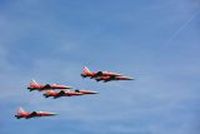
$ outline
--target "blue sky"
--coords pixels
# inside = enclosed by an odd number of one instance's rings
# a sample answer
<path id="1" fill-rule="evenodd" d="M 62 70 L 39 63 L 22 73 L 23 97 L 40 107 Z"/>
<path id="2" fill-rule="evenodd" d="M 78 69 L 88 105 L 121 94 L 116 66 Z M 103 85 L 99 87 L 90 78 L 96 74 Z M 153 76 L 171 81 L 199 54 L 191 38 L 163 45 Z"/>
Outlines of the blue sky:
<path id="1" fill-rule="evenodd" d="M 199 106 L 200 102 L 199 92 L 200 66 L 199 56 L 200 44 L 200 4 L 199 0 L 170 0 L 166 1 L 156 0 L 124 0 L 108 0 L 96 1 L 88 0 L 82 1 L 62 0 L 58 1 L 54 0 L 0 0 L 0 86 L 1 84 L 0 105 L 1 110 L 0 119 L 0 133 L 5 134 L 21 133 L 38 134 L 47 132 L 50 134 L 62 134 L 66 133 L 71 134 L 142 134 L 198 134 L 200 123 L 199 116 L 200 110 Z M 100 95 L 69 98 L 63 98 L 55 100 L 43 98 L 39 92 L 29 93 L 26 89 L 27 84 L 33 78 L 43 83 L 58 83 L 70 85 L 75 87 L 96 90 L 100 92 Z M 135 77 L 135 81 L 123 82 L 97 83 L 88 79 L 84 80 L 80 77 L 81 70 L 83 66 L 87 66 L 93 70 L 109 70 L 123 73 Z M 19 105 L 28 110 L 45 110 L 59 113 L 59 116 L 52 118 L 45 118 L 26 120 L 17 120 L 13 117 Z"/>

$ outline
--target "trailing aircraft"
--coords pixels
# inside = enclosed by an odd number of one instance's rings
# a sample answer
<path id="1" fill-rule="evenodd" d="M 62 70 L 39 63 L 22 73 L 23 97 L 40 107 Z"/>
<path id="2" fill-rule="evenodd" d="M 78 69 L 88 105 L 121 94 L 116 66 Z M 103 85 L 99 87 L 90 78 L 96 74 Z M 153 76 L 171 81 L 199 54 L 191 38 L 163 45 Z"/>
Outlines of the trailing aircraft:
<path id="1" fill-rule="evenodd" d="M 50 90 L 59 89 L 70 89 L 73 87 L 64 85 L 56 84 L 41 84 L 37 82 L 34 80 L 32 80 L 27 88 L 28 90 L 29 88 L 29 91 L 37 90 L 38 91 L 49 90 L 52 89 Z"/>
<path id="2" fill-rule="evenodd" d="M 87 95 L 92 94 L 96 94 L 99 92 L 88 90 L 62 90 L 58 92 L 59 91 L 50 90 L 46 91 L 43 95 L 43 96 L 47 97 L 45 98 L 52 97 L 55 99 L 61 97 L 65 97 L 63 96 L 68 97 L 76 96 Z"/>
<path id="3" fill-rule="evenodd" d="M 27 119 L 36 117 L 40 117 L 53 116 L 58 115 L 56 114 L 51 112 L 41 111 L 37 111 L 29 112 L 25 111 L 21 106 L 17 111 L 17 114 L 14 116 L 18 119 L 24 118 Z"/>

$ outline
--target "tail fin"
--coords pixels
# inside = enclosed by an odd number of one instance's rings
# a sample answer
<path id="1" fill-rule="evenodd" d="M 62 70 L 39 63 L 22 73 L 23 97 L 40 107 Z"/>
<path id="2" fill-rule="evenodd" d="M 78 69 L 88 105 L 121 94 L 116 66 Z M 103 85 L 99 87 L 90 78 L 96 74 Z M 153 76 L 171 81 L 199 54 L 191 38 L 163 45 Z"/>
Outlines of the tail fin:
<path id="1" fill-rule="evenodd" d="M 89 70 L 90 69 L 85 66 L 83 69 L 83 73 L 86 74 L 91 73 L 91 71 Z"/>
<path id="2" fill-rule="evenodd" d="M 38 84 L 33 78 L 30 83 L 30 85 L 38 85 Z"/>
<path id="3" fill-rule="evenodd" d="M 21 107 L 19 107 L 17 111 L 17 114 L 25 113 L 26 111 Z"/>

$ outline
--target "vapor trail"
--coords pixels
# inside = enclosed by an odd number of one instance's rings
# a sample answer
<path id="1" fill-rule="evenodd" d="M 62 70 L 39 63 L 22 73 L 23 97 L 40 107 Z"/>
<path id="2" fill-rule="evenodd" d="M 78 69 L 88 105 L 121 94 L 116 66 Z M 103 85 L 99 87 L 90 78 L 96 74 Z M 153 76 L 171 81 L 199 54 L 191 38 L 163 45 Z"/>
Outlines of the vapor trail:
<path id="1" fill-rule="evenodd" d="M 168 40 L 166 44 L 167 45 L 176 37 L 190 24 L 196 17 L 200 12 L 200 10 L 199 10 L 193 14 L 185 23 L 178 28 L 176 32 L 174 32 L 174 33 Z"/>

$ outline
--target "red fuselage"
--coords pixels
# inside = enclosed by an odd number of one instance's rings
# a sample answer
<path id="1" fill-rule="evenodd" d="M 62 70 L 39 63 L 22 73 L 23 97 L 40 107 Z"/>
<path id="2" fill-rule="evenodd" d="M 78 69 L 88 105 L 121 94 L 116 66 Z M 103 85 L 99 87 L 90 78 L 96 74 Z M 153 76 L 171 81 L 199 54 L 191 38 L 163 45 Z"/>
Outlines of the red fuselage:
<path id="1" fill-rule="evenodd" d="M 52 91 L 47 91 L 47 92 L 43 94 L 46 98 L 51 97 L 52 97 L 56 98 L 65 96 L 68 97 L 75 96 L 79 96 L 89 94 L 97 94 L 97 92 L 88 90 L 62 90 L 58 92 L 51 90 Z"/>
<path id="2" fill-rule="evenodd" d="M 80 75 L 83 77 L 89 77 L 93 78 L 101 76 L 120 76 L 122 75 L 118 73 L 103 71 L 104 72 L 100 71 L 99 71 L 97 72 L 84 72 Z"/>
<path id="3" fill-rule="evenodd" d="M 88 78 L 95 79 L 97 81 L 102 81 L 106 82 L 116 80 L 133 80 L 133 78 L 117 73 L 113 72 L 106 71 L 102 71 L 94 72 L 90 71 L 87 67 L 84 67 L 83 69 L 83 73 L 82 71 L 81 75 L 83 78 L 90 77 Z"/>
<path id="4" fill-rule="evenodd" d="M 44 85 L 43 84 L 39 84 L 31 83 L 28 88 L 30 91 L 35 90 L 40 90 L 38 91 L 53 89 L 72 89 L 70 88 L 72 87 L 63 85 L 55 84 L 50 84 L 52 85 L 48 84 Z"/>
<path id="5" fill-rule="evenodd" d="M 36 112 L 35 111 L 33 112 L 28 112 L 16 113 L 18 114 L 14 116 L 18 119 L 23 118 L 27 119 L 37 117 L 51 116 L 57 115 L 55 113 L 47 112 L 40 111 Z"/>

